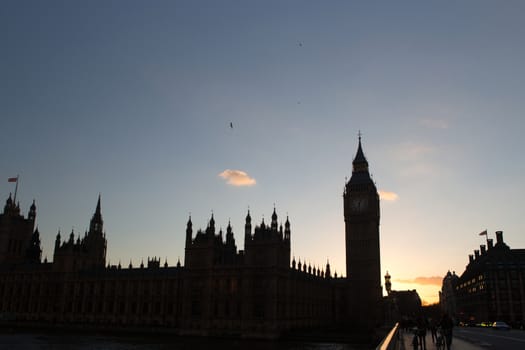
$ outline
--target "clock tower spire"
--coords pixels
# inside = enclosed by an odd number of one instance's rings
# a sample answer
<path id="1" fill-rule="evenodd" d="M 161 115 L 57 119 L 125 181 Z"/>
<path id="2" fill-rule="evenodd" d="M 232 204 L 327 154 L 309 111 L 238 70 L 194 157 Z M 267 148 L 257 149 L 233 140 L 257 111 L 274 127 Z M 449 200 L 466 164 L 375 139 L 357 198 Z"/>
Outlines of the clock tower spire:
<path id="1" fill-rule="evenodd" d="M 354 327 L 374 328 L 380 321 L 380 310 L 382 298 L 380 264 L 379 223 L 380 219 L 379 196 L 375 185 L 369 173 L 368 162 L 364 154 L 361 143 L 361 133 L 359 133 L 358 148 L 353 163 L 353 169 L 351 178 L 345 185 L 345 189 L 343 194 L 344 206 L 346 257 L 346 265 L 348 289 L 348 318 Z"/>

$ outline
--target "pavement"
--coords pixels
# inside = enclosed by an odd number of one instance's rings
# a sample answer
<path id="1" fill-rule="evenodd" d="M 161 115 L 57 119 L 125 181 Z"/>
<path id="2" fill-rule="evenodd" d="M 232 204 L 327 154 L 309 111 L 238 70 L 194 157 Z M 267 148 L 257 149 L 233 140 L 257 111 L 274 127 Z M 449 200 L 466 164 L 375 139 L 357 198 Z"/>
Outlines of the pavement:
<path id="1" fill-rule="evenodd" d="M 487 349 L 482 347 L 468 342 L 462 339 L 453 336 L 451 347 L 450 350 L 476 350 Z M 413 337 L 413 333 L 400 330 L 401 339 L 400 350 L 410 350 L 414 349 L 412 343 Z M 437 348 L 435 343 L 432 342 L 432 338 L 430 332 L 427 332 L 426 338 L 426 350 L 441 350 Z M 421 349 L 425 350 L 421 345 L 418 349 L 421 350 Z"/>

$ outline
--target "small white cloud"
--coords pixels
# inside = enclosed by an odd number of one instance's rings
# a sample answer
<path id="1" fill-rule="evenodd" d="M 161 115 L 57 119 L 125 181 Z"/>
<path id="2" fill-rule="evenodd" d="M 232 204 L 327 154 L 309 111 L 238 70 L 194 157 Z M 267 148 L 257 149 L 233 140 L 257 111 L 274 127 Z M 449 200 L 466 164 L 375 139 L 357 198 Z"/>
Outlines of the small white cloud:
<path id="1" fill-rule="evenodd" d="M 441 119 L 424 118 L 419 120 L 420 125 L 424 126 L 428 128 L 437 129 L 448 129 L 449 125 L 447 121 L 442 119 Z"/>
<path id="2" fill-rule="evenodd" d="M 381 199 L 383 200 L 390 201 L 395 201 L 398 199 L 398 195 L 396 193 L 388 191 L 379 190 L 379 194 Z"/>
<path id="3" fill-rule="evenodd" d="M 256 184 L 256 180 L 248 175 L 246 172 L 239 170 L 235 170 L 227 169 L 217 175 L 226 180 L 227 184 L 234 186 L 252 186 Z"/>

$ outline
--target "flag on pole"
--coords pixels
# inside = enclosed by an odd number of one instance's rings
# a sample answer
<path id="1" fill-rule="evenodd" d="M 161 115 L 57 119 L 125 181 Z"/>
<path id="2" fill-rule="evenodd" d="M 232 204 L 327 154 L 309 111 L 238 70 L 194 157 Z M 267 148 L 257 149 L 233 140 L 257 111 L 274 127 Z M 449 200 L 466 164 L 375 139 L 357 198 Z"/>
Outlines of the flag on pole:
<path id="1" fill-rule="evenodd" d="M 8 182 L 16 182 L 18 181 L 18 177 L 10 177 L 12 178 L 8 178 Z"/>
<path id="2" fill-rule="evenodd" d="M 479 236 L 483 236 L 483 235 L 487 236 L 488 232 L 487 234 L 487 230 L 482 231 L 484 232 L 479 233 Z"/>

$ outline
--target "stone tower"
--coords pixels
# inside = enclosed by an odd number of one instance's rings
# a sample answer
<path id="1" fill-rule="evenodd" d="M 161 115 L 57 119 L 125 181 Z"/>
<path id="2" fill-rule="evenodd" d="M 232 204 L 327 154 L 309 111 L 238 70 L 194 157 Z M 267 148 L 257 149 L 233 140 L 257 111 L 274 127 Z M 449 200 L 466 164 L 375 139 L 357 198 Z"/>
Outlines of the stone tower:
<path id="1" fill-rule="evenodd" d="M 100 195 L 99 195 L 95 212 L 90 222 L 89 231 L 86 231 L 84 237 L 77 236 L 76 241 L 74 232 L 72 230 L 68 240 L 61 241 L 61 235 L 59 231 L 56 237 L 53 261 L 54 261 L 53 267 L 55 270 L 68 271 L 73 271 L 95 269 L 100 269 L 105 267 L 107 243 L 105 234 L 103 230 L 103 221 L 101 212 Z"/>
<path id="2" fill-rule="evenodd" d="M 387 295 L 390 295 L 392 290 L 391 289 L 391 277 L 387 271 L 384 277 L 385 281 L 385 289 L 387 293 Z"/>
<path id="3" fill-rule="evenodd" d="M 36 212 L 36 206 L 34 200 L 26 218 L 21 214 L 20 205 L 13 200 L 10 195 L 6 202 L 3 212 L 0 215 L 0 264 L 17 264 L 30 262 L 35 263 L 40 263 L 41 249 L 38 229 L 35 230 Z"/>
<path id="4" fill-rule="evenodd" d="M 345 234 L 346 250 L 346 262 L 348 289 L 348 322 L 355 327 L 372 329 L 380 322 L 382 293 L 381 286 L 379 228 L 380 217 L 379 196 L 376 187 L 369 174 L 368 163 L 364 155 L 361 144 L 361 135 L 359 141 L 357 152 L 353 162 L 353 169 L 351 178 L 346 184 L 343 195 L 344 201 Z"/>

